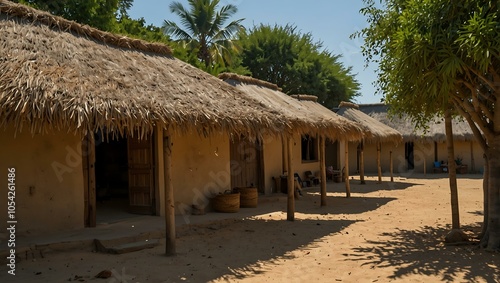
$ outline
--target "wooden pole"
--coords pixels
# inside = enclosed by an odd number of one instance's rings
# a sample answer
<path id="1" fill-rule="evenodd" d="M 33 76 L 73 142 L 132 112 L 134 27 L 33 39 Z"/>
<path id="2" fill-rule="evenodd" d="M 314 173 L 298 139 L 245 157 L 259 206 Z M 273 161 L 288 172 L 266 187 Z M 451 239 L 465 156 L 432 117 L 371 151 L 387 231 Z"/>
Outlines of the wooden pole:
<path id="1" fill-rule="evenodd" d="M 96 180 L 95 167 L 96 157 L 95 144 L 95 140 L 93 132 L 90 132 L 87 136 L 87 150 L 88 158 L 87 156 L 88 164 L 88 199 L 89 205 L 88 209 L 89 217 L 89 227 L 96 227 Z"/>
<path id="2" fill-rule="evenodd" d="M 282 171 L 283 173 L 287 171 L 288 169 L 288 162 L 287 149 L 288 145 L 287 142 L 283 136 L 281 137 L 282 145 Z"/>
<path id="3" fill-rule="evenodd" d="M 320 164 L 321 192 L 321 206 L 326 206 L 326 166 L 325 161 L 326 163 L 325 156 L 325 137 L 321 136 L 320 135 L 319 140 Z"/>
<path id="4" fill-rule="evenodd" d="M 365 184 L 364 171 L 364 144 L 363 139 L 360 143 L 360 182 L 361 184 Z"/>
<path id="5" fill-rule="evenodd" d="M 390 181 L 392 182 L 394 181 L 393 174 L 393 162 L 392 151 L 390 151 Z"/>
<path id="6" fill-rule="evenodd" d="M 348 149 L 349 143 L 346 139 L 345 144 L 345 179 L 346 193 L 346 197 L 350 197 L 350 192 L 349 173 L 349 158 Z"/>
<path id="7" fill-rule="evenodd" d="M 176 255 L 176 249 L 175 212 L 174 199 L 174 195 L 171 177 L 172 173 L 171 167 L 172 147 L 172 141 L 170 135 L 170 133 L 167 128 L 164 132 L 163 140 L 164 168 L 165 172 L 164 176 L 165 180 L 164 182 L 165 188 L 164 196 L 165 200 L 165 217 L 166 239 L 166 255 Z"/>
<path id="8" fill-rule="evenodd" d="M 288 166 L 287 170 L 288 174 L 287 179 L 287 185 L 288 189 L 287 191 L 288 195 L 287 208 L 287 220 L 290 221 L 294 221 L 294 209 L 295 211 L 294 203 L 295 179 L 293 169 L 293 161 L 292 156 L 293 146 L 293 142 L 292 137 L 288 137 L 287 140 L 287 148 Z"/>
<path id="9" fill-rule="evenodd" d="M 379 140 L 377 143 L 377 161 L 378 177 L 378 181 L 380 184 L 382 180 L 381 167 L 381 144 Z"/>
<path id="10" fill-rule="evenodd" d="M 426 174 L 426 160 L 424 155 L 423 160 L 423 165 L 424 177 Z"/>
<path id="11" fill-rule="evenodd" d="M 473 141 L 470 141 L 470 145 L 471 161 L 471 165 L 470 172 L 473 173 L 476 171 L 475 166 L 474 154 L 473 145 Z"/>

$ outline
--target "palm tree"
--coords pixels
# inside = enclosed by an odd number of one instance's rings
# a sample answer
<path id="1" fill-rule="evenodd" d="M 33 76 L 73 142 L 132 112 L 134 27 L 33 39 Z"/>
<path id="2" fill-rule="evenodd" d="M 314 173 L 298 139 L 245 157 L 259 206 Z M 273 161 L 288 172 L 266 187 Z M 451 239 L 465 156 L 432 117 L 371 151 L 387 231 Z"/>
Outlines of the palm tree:
<path id="1" fill-rule="evenodd" d="M 228 19 L 237 12 L 237 7 L 231 4 L 223 6 L 218 12 L 216 9 L 220 0 L 188 0 L 189 6 L 189 10 L 177 1 L 170 4 L 169 8 L 171 12 L 179 16 L 184 29 L 178 26 L 175 22 L 166 20 L 164 21 L 163 26 L 164 32 L 181 42 L 192 51 L 197 51 L 197 57 L 204 63 L 207 68 L 212 67 L 212 63 L 220 63 L 223 67 L 227 63 L 231 63 L 231 56 L 234 52 L 239 50 L 239 47 L 233 39 L 235 34 L 244 28 L 240 23 L 245 19 L 239 19 L 231 22 L 227 25 L 223 26 Z"/>

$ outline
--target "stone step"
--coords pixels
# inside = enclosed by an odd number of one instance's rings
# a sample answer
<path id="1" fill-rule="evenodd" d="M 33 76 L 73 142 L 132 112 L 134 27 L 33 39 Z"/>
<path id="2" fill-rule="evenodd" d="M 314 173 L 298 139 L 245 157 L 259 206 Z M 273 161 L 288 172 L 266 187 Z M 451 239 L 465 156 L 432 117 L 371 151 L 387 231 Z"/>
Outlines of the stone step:
<path id="1" fill-rule="evenodd" d="M 96 250 L 103 253 L 118 254 L 128 253 L 138 251 L 155 247 L 159 245 L 160 241 L 157 239 L 150 239 L 131 242 L 123 243 L 117 243 L 112 240 L 103 240 L 95 239 Z"/>

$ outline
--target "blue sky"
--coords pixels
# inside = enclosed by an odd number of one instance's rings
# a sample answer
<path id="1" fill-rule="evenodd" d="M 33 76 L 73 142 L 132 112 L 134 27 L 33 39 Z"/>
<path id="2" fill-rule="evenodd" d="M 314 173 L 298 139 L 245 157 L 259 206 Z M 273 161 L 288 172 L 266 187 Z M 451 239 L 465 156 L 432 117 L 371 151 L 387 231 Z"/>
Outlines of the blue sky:
<path id="1" fill-rule="evenodd" d="M 363 6 L 362 0 L 315 0 L 311 1 L 301 0 L 220 0 L 221 5 L 230 4 L 237 6 L 238 12 L 233 19 L 245 18 L 243 25 L 248 28 L 261 24 L 280 25 L 293 24 L 303 33 L 311 33 L 315 41 L 322 41 L 325 48 L 333 53 L 342 55 L 341 61 L 347 66 L 352 66 L 352 71 L 361 86 L 360 95 L 355 101 L 359 103 L 379 103 L 381 98 L 380 94 L 375 95 L 375 88 L 372 83 L 376 80 L 375 64 L 370 64 L 366 69 L 364 58 L 361 53 L 362 39 L 349 39 L 351 34 L 367 26 L 366 18 L 358 12 Z M 133 19 L 144 17 L 147 23 L 161 26 L 165 18 L 179 23 L 178 18 L 169 11 L 168 7 L 172 0 L 135 0 L 129 14 Z M 188 6 L 186 0 L 179 0 L 184 6 Z"/>

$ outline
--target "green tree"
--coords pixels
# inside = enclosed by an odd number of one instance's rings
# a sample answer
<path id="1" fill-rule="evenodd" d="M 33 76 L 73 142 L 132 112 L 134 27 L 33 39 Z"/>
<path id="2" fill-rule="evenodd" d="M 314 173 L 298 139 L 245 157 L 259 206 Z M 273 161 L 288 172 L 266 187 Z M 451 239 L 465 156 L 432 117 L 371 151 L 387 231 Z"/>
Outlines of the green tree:
<path id="1" fill-rule="evenodd" d="M 368 60 L 375 60 L 379 64 L 378 87 L 384 93 L 386 101 L 397 111 L 409 114 L 419 126 L 425 125 L 428 119 L 437 112 L 442 113 L 451 106 L 467 120 L 484 151 L 486 159 L 487 172 L 500 172 L 500 108 L 494 106 L 500 95 L 500 5 L 498 1 L 478 0 L 451 1 L 445 0 L 382 0 L 384 7 L 380 8 L 371 0 L 365 0 L 366 6 L 362 11 L 368 18 L 370 25 L 361 31 L 359 35 L 365 37 L 364 53 Z M 485 180 L 485 215 L 484 232 L 481 239 L 481 246 L 491 250 L 500 250 L 500 176 L 490 173 Z M 374 59 L 376 54 L 381 59 Z"/>
<path id="2" fill-rule="evenodd" d="M 308 94 L 318 96 L 318 101 L 329 108 L 338 106 L 340 101 L 350 101 L 359 94 L 359 84 L 351 73 L 351 68 L 346 68 L 339 62 L 340 56 L 322 49 L 322 42 L 314 42 L 311 33 L 301 34 L 296 27 L 291 25 L 279 26 L 261 25 L 240 33 L 240 43 L 242 47 L 241 58 L 243 67 L 249 70 L 253 77 L 274 83 L 281 87 L 286 94 Z"/>
<path id="3" fill-rule="evenodd" d="M 137 19 L 131 19 L 127 12 L 132 6 L 133 0 L 94 0 L 90 1 L 52 0 L 20 0 L 17 2 L 40 9 L 65 18 L 71 20 L 94 27 L 101 30 L 126 35 L 131 37 L 153 42 L 160 42 L 174 46 L 174 50 L 182 50 L 170 41 L 169 37 L 164 34 L 162 29 L 153 25 L 146 25 L 144 18 Z M 188 58 L 181 52 L 174 52 L 174 55 L 178 55 L 183 59 Z"/>
<path id="4" fill-rule="evenodd" d="M 172 45 L 169 37 L 164 34 L 161 28 L 153 25 L 146 25 L 145 18 L 140 18 L 136 20 L 130 18 L 126 13 L 121 15 L 117 22 L 117 26 L 116 31 L 117 33 L 144 40 L 152 42 L 159 42 L 167 44 Z"/>
<path id="5" fill-rule="evenodd" d="M 174 22 L 169 20 L 165 20 L 163 26 L 165 33 L 180 41 L 189 51 L 197 54 L 198 59 L 201 60 L 208 69 L 212 68 L 215 63 L 224 66 L 231 63 L 233 56 L 239 49 L 234 37 L 244 27 L 240 24 L 244 19 L 235 20 L 224 26 L 224 25 L 237 11 L 237 7 L 231 4 L 223 6 L 217 11 L 219 0 L 189 0 L 189 10 L 178 2 L 172 2 L 169 7 L 171 12 L 175 14 L 179 17 L 184 29 L 179 26 Z"/>
<path id="6" fill-rule="evenodd" d="M 93 0 L 85 1 L 63 0 L 17 0 L 16 2 L 29 5 L 38 9 L 46 11 L 69 20 L 73 20 L 79 23 L 89 25 L 101 30 L 113 32 L 117 27 L 117 20 L 118 12 L 122 13 L 129 9 L 132 6 L 133 0 Z"/>

